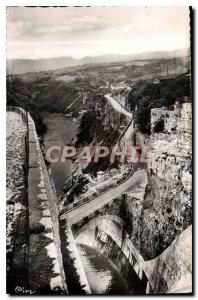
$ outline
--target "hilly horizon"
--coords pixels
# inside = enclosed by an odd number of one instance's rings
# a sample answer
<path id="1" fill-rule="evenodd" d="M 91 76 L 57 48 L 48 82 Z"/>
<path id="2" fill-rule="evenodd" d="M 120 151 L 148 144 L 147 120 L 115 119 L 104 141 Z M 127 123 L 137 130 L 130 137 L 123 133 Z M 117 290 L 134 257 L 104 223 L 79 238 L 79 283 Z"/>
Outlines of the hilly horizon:
<path id="1" fill-rule="evenodd" d="M 95 56 L 86 56 L 80 59 L 76 59 L 72 57 L 68 56 L 57 57 L 36 59 L 7 59 L 7 74 L 21 74 L 30 72 L 32 73 L 36 72 L 47 71 L 83 65 L 88 64 L 112 63 L 119 62 L 123 62 L 137 60 L 162 59 L 162 58 L 166 59 L 170 59 L 176 57 L 183 57 L 188 55 L 188 49 L 178 49 L 180 50 L 168 51 L 163 51 L 145 52 L 134 54 L 128 55 L 110 54 L 98 56 L 94 57 Z"/>

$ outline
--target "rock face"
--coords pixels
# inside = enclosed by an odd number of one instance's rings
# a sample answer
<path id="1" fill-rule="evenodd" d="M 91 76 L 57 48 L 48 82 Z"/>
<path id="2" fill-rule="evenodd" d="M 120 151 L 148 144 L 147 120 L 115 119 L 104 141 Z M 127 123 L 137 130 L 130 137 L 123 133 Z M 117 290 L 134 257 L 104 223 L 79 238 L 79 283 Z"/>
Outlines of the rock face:
<path id="1" fill-rule="evenodd" d="M 139 221 L 141 225 L 141 232 L 135 232 L 137 239 L 133 241 L 139 248 L 145 260 L 154 258 L 170 245 L 173 240 L 191 224 L 192 213 L 191 209 L 192 199 L 192 175 L 191 164 L 192 148 L 191 143 L 192 139 L 191 128 L 191 103 L 185 103 L 180 107 L 176 105 L 174 111 L 169 111 L 165 109 L 154 109 L 151 113 L 151 123 L 152 133 L 149 139 L 149 146 L 151 147 L 152 159 L 152 163 L 148 172 L 149 181 L 144 198 L 141 215 Z M 164 132 L 153 133 L 154 125 L 160 118 L 164 118 Z"/>
<path id="2" fill-rule="evenodd" d="M 114 98 L 125 108 L 127 108 L 127 99 L 128 95 L 132 88 L 129 86 L 123 85 L 121 86 L 115 87 L 111 87 L 111 93 Z"/>
<path id="3" fill-rule="evenodd" d="M 172 111 L 171 111 L 164 107 L 162 108 L 157 108 L 151 109 L 151 130 L 152 134 L 155 130 L 154 130 L 156 122 L 163 118 L 164 121 L 164 127 L 163 131 L 170 134 L 175 132 L 179 133 L 180 132 L 186 132 L 191 133 L 192 121 L 192 112 L 191 103 L 184 103 L 180 106 L 178 102 L 176 102 L 174 106 L 174 110 Z"/>
<path id="4" fill-rule="evenodd" d="M 192 226 L 189 226 L 185 231 L 180 234 L 162 254 L 155 259 L 148 261 L 144 263 L 144 268 L 146 275 L 147 273 L 148 278 L 152 279 L 150 282 L 152 286 L 153 293 L 192 293 Z"/>
<path id="5" fill-rule="evenodd" d="M 128 124 L 128 120 L 126 118 L 124 114 L 117 112 L 119 111 L 114 110 L 112 106 L 107 102 L 106 101 L 105 110 L 103 121 L 102 121 L 106 129 L 107 127 L 108 129 L 112 127 L 115 131 L 115 129 L 119 130 L 121 125 L 123 128 Z"/>

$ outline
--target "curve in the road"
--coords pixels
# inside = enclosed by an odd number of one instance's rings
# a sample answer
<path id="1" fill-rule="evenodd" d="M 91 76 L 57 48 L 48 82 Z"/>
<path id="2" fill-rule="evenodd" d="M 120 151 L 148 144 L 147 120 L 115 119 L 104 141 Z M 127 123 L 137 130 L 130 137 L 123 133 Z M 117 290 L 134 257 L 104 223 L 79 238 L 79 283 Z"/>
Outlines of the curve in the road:
<path id="1" fill-rule="evenodd" d="M 128 118 L 131 120 L 132 118 L 132 113 L 131 113 L 124 108 L 120 103 L 109 94 L 108 94 L 104 95 L 104 96 L 113 107 L 114 109 L 123 114 Z"/>
<path id="2" fill-rule="evenodd" d="M 76 223 L 96 210 L 98 210 L 114 198 L 126 191 L 130 189 L 130 194 L 135 196 L 136 197 L 140 195 L 143 197 L 146 185 L 147 185 L 147 171 L 146 169 L 142 169 L 137 171 L 122 184 L 113 189 L 108 191 L 104 194 L 99 196 L 91 201 L 81 206 L 76 208 L 69 212 L 62 215 L 61 218 L 62 219 L 66 217 L 69 222 L 71 225 Z"/>

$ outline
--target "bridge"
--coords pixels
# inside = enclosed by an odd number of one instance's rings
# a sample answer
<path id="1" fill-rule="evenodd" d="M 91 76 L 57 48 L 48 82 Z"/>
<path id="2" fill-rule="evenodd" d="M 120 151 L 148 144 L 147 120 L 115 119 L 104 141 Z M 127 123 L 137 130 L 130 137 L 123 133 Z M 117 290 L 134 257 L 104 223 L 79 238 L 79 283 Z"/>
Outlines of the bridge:
<path id="1" fill-rule="evenodd" d="M 75 207 L 68 212 L 65 213 L 61 215 L 61 219 L 67 218 L 67 219 L 71 225 L 78 223 L 78 222 L 87 217 L 98 211 L 103 207 L 113 200 L 115 198 L 130 189 L 130 193 L 135 197 L 141 199 L 142 198 L 144 194 L 145 188 L 148 182 L 147 175 L 147 170 L 145 169 L 140 169 L 142 170 L 138 170 L 131 176 L 125 181 L 116 187 L 99 196 L 88 202 L 82 204 L 82 205 Z"/>

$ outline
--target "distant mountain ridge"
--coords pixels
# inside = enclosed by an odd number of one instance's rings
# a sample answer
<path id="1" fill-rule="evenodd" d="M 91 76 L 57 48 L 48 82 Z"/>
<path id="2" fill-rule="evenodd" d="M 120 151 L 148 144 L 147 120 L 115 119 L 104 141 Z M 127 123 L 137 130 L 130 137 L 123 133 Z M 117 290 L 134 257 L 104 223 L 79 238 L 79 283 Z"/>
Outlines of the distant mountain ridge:
<path id="1" fill-rule="evenodd" d="M 100 63 L 105 63 L 122 62 L 133 60 L 142 59 L 157 59 L 164 58 L 166 59 L 176 57 L 183 57 L 187 55 L 189 50 L 187 49 L 179 49 L 181 50 L 169 51 L 171 52 L 165 51 L 161 51 L 147 52 L 135 54 L 127 55 L 117 55 L 113 54 L 98 56 L 97 57 L 89 56 L 85 57 L 81 59 L 75 59 L 72 57 L 67 56 L 63 57 L 58 57 L 43 59 L 19 59 L 7 60 L 7 74 L 21 74 L 29 72 L 36 72 L 54 70 L 69 67 L 87 64 Z"/>

